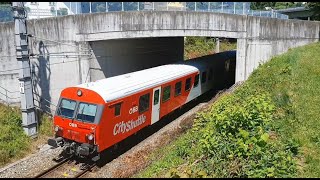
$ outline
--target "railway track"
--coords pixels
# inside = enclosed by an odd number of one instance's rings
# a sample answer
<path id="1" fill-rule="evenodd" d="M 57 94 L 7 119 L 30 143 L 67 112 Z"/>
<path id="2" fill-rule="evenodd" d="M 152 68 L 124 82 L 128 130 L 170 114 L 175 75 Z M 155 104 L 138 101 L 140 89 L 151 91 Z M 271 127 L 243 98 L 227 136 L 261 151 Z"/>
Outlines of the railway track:
<path id="1" fill-rule="evenodd" d="M 89 172 L 93 170 L 96 165 L 97 164 L 93 164 L 83 163 L 78 161 L 74 158 L 73 157 L 69 157 L 62 160 L 57 164 L 42 172 L 34 177 L 35 178 L 80 178 L 84 176 Z"/>

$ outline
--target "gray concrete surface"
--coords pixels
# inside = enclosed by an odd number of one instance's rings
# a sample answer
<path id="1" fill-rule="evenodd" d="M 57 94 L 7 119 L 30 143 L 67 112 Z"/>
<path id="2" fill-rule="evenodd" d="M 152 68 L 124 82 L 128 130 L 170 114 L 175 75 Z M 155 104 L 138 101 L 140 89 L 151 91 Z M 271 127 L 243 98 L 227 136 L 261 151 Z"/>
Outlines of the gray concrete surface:
<path id="1" fill-rule="evenodd" d="M 55 108 L 42 100 L 46 99 L 56 104 L 60 93 L 63 88 L 85 82 L 99 79 L 175 61 L 183 57 L 182 42 L 184 36 L 205 36 L 214 37 L 237 38 L 237 57 L 236 82 L 247 79 L 251 72 L 260 64 L 274 56 L 285 52 L 291 48 L 314 42 L 319 40 L 319 22 L 315 22 L 296 20 L 288 20 L 208 12 L 175 12 L 171 11 L 155 12 L 113 12 L 90 14 L 84 14 L 33 20 L 28 21 L 28 33 L 33 34 L 29 41 L 31 53 L 41 55 L 30 59 L 34 78 L 35 96 L 39 106 L 44 109 L 48 106 Z M 15 55 L 13 23 L 0 23 L 0 86 L 16 93 L 10 93 L 11 97 L 19 97 L 18 74 L 17 70 L 18 66 Z M 5 98 L 0 92 L 0 99 Z M 10 101 L 18 102 L 19 98 Z"/>

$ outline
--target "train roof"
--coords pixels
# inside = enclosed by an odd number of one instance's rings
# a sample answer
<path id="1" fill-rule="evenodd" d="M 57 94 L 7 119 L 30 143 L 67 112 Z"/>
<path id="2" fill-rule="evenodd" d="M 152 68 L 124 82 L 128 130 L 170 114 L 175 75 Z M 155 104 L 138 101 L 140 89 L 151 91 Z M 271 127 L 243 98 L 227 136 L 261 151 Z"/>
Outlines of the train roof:
<path id="1" fill-rule="evenodd" d="M 106 102 L 110 101 L 132 94 L 136 93 L 142 90 L 150 88 L 167 82 L 173 79 L 181 77 L 198 71 L 197 67 L 191 65 L 181 64 L 171 64 L 167 65 L 164 65 L 147 69 L 125 74 L 112 77 L 78 85 L 77 87 L 88 89 L 98 93 Z"/>
<path id="2" fill-rule="evenodd" d="M 208 67 L 208 64 L 213 63 L 217 60 L 227 59 L 234 58 L 235 60 L 236 51 L 225 51 L 227 52 L 218 53 L 213 55 L 209 55 L 198 58 L 192 60 L 184 61 L 177 62 L 173 64 L 163 65 L 130 73 L 120 75 L 112 77 L 78 85 L 77 87 L 88 89 L 93 91 L 99 94 L 106 102 L 110 101 L 132 94 L 136 93 L 142 90 L 156 86 L 170 81 L 173 79 L 181 77 L 195 72 L 202 71 Z"/>

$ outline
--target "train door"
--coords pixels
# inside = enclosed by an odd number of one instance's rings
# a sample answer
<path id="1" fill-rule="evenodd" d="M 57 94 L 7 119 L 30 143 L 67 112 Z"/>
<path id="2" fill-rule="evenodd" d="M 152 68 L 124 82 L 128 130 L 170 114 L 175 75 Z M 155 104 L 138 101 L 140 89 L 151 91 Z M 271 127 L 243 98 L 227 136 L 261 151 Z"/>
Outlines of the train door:
<path id="1" fill-rule="evenodd" d="M 152 113 L 151 124 L 153 124 L 159 120 L 160 114 L 160 98 L 161 90 L 161 86 L 153 89 L 153 94 L 152 109 Z"/>

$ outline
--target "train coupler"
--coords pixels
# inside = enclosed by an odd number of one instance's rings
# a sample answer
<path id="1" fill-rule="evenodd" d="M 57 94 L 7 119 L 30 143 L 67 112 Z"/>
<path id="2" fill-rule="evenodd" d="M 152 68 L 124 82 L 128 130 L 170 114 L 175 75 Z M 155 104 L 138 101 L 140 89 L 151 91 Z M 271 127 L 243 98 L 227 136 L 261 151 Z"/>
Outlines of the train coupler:
<path id="1" fill-rule="evenodd" d="M 48 145 L 52 146 L 52 147 L 56 148 L 62 145 L 63 141 L 63 138 L 62 137 L 58 137 L 56 138 L 49 138 L 48 141 Z"/>

